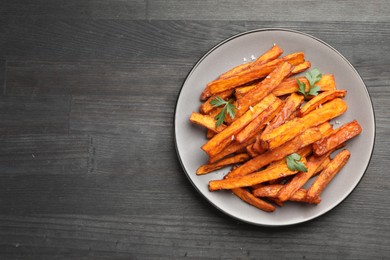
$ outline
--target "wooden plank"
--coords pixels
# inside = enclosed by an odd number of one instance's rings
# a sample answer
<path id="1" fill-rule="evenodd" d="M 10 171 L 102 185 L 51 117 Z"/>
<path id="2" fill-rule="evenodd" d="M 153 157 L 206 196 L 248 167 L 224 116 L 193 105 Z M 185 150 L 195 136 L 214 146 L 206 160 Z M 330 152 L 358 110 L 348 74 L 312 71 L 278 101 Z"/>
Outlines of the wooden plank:
<path id="1" fill-rule="evenodd" d="M 177 95 L 178 88 L 183 82 L 185 77 L 192 66 L 183 62 L 170 60 L 170 62 L 161 63 L 141 62 L 116 62 L 112 61 L 108 62 L 99 61 L 81 62 L 33 62 L 35 61 L 23 62 L 16 61 L 7 63 L 6 94 L 14 96 L 28 96 L 77 95 L 87 95 L 110 96 L 114 95 L 123 96 L 135 95 L 138 96 L 142 95 L 146 97 L 151 96 L 160 96 L 164 94 L 174 97 Z"/>
<path id="2" fill-rule="evenodd" d="M 72 106 L 70 114 L 70 133 L 79 133 L 124 134 L 132 134 L 139 137 L 143 135 L 158 138 L 159 135 L 172 134 L 165 130 L 172 126 L 172 119 L 176 96 L 166 96 L 107 96 L 103 97 L 95 96 L 77 96 L 72 99 Z"/>
<path id="3" fill-rule="evenodd" d="M 120 135 L 94 134 L 91 138 L 91 144 L 92 148 L 91 161 L 89 172 L 99 174 L 113 174 L 118 176 L 137 175 L 137 172 L 149 172 L 151 175 L 153 171 L 158 171 L 162 169 L 170 168 L 170 161 L 176 156 L 169 151 L 174 148 L 172 142 L 172 137 L 171 133 L 160 132 L 157 139 L 154 132 L 146 132 L 141 136 L 134 135 L 134 131 L 130 131 L 125 135 Z M 158 154 L 158 160 L 151 160 L 150 157 L 154 154 Z"/>
<path id="4" fill-rule="evenodd" d="M 73 0 L 62 2 L 46 0 L 40 0 L 32 2 L 18 1 L 10 1 L 6 0 L 6 4 L 0 9 L 0 17 L 24 18 L 57 19 L 79 19 L 83 18 L 98 19 L 146 19 L 146 12 L 147 0 L 141 0 L 123 1 L 117 0 L 112 1 L 96 0 L 92 1 L 88 0 Z"/>
<path id="5" fill-rule="evenodd" d="M 0 96 L 5 94 L 5 90 L 6 84 L 5 85 L 6 79 L 6 61 L 1 59 L 0 60 Z"/>
<path id="6" fill-rule="evenodd" d="M 367 22 L 372 21 L 378 21 L 387 22 L 390 9 L 386 0 L 379 0 L 373 1 L 371 5 L 359 2 L 349 0 L 337 1 L 324 1 L 320 2 L 316 1 L 287 1 L 271 1 L 273 0 L 261 1 L 252 0 L 243 2 L 230 0 L 220 3 L 212 0 L 202 1 L 201 2 L 188 0 L 184 1 L 180 0 L 156 0 L 149 3 L 149 19 L 172 20 L 180 20 L 184 19 L 191 20 L 240 20 L 255 21 L 260 19 L 262 21 L 276 21 L 280 20 L 292 22 L 297 21 L 304 21 L 309 23 L 320 20 L 323 22 L 328 21 L 363 21 Z M 302 10 L 309 10 L 302 15 Z"/>
<path id="7" fill-rule="evenodd" d="M 16 178 L 20 176 L 33 176 L 46 174 L 53 175 L 61 175 L 84 174 L 88 173 L 88 169 L 90 154 L 90 138 L 86 135 L 55 135 L 43 134 L 39 135 L 35 134 L 34 135 L 0 136 L 0 176 L 7 178 L 8 177 Z"/>
<path id="8" fill-rule="evenodd" d="M 4 235 L 0 239 L 9 238 L 10 243 L 0 243 L 0 248 L 4 256 L 28 256 L 27 252 L 34 252 L 40 256 L 89 257 L 127 256 L 138 259 L 171 258 L 177 258 L 190 257 L 200 259 L 209 259 L 213 257 L 230 258 L 255 258 L 269 254 L 278 258 L 283 258 L 287 255 L 292 258 L 300 258 L 317 259 L 326 257 L 335 258 L 366 258 L 375 257 L 380 258 L 389 252 L 387 243 L 389 235 L 381 231 L 381 227 L 375 224 L 375 214 L 364 214 L 369 218 L 361 224 L 357 217 L 349 219 L 341 217 L 333 216 L 334 221 L 326 217 L 323 223 L 327 227 L 314 225 L 293 228 L 294 236 L 287 235 L 288 231 L 281 234 L 247 225 L 237 225 L 223 219 L 195 215 L 176 216 L 168 215 L 159 215 L 99 216 L 44 214 L 39 216 L 0 216 L 0 226 Z M 353 228 L 360 223 L 360 231 L 364 231 L 370 237 L 363 247 L 356 237 L 358 232 Z M 242 244 L 236 244 L 239 237 L 254 233 L 258 236 L 251 236 Z M 317 234 L 321 234 L 323 239 L 320 243 L 309 243 L 305 241 L 317 239 Z M 265 243 L 271 239 L 288 245 L 292 243 L 291 249 L 287 246 L 280 247 L 279 243 Z M 339 230 L 346 230 L 335 238 L 334 234 Z M 342 243 L 336 242 L 341 238 L 346 240 Z M 214 230 L 220 230 L 216 235 Z"/>
<path id="9" fill-rule="evenodd" d="M 1 111 L 0 116 L 0 120 L 2 123 L 0 126 L 0 134 L 3 135 L 30 134 L 64 134 L 69 132 L 69 127 L 70 97 L 63 96 L 53 97 L 38 97 L 33 95 L 30 97 L 10 97 L 4 96 L 0 97 L 0 107 Z"/>
<path id="10" fill-rule="evenodd" d="M 8 60 L 71 61 L 106 60 L 117 61 L 148 62 L 165 61 L 171 59 L 185 61 L 192 65 L 209 49 L 222 40 L 234 34 L 245 31 L 244 22 L 231 23 L 224 21 L 216 21 L 211 23 L 194 21 L 138 21 L 126 20 L 76 19 L 54 20 L 32 19 L 16 19 L 12 21 L 4 21 L 3 27 L 7 38 L 7 43 L 2 51 L 6 56 Z M 195 30 L 202 33 L 194 33 Z"/>

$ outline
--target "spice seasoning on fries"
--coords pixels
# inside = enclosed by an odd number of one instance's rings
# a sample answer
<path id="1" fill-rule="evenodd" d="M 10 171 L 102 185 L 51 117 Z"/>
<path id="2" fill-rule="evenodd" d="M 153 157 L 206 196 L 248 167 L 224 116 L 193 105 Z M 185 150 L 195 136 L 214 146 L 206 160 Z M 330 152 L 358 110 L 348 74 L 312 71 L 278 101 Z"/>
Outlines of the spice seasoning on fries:
<path id="1" fill-rule="evenodd" d="M 198 112 L 193 112 L 190 121 L 207 129 L 207 140 L 201 148 L 209 157 L 209 161 L 198 168 L 196 174 L 201 175 L 233 165 L 232 170 L 222 179 L 209 181 L 209 191 L 228 190 L 245 202 L 266 212 L 276 211 L 274 204 L 281 206 L 287 201 L 314 204 L 321 203 L 320 195 L 339 171 L 343 168 L 351 155 L 347 148 L 340 152 L 332 159 L 330 154 L 344 146 L 347 141 L 359 135 L 362 130 L 358 122 L 354 120 L 334 130 L 329 121 L 347 112 L 347 104 L 343 99 L 347 94 L 346 90 L 336 88 L 334 74 L 322 74 L 318 68 L 310 69 L 312 64 L 306 60 L 303 52 L 292 53 L 281 57 L 283 50 L 275 44 L 256 60 L 252 54 L 252 61 L 232 68 L 207 85 L 201 95 L 202 104 Z M 310 187 L 306 188 L 311 178 L 316 178 Z M 293 76 L 304 71 L 304 76 Z"/>

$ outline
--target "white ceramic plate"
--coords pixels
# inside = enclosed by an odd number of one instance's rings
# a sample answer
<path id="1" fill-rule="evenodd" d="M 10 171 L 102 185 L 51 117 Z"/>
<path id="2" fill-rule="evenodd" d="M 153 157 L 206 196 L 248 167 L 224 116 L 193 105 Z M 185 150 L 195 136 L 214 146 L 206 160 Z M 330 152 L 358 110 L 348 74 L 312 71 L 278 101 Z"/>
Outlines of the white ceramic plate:
<path id="1" fill-rule="evenodd" d="M 349 61 L 336 50 L 324 42 L 310 35 L 295 31 L 280 29 L 262 29 L 247 32 L 234 36 L 220 43 L 204 55 L 195 65 L 187 77 L 178 96 L 175 113 L 175 137 L 177 152 L 185 173 L 196 189 L 213 205 L 230 216 L 252 224 L 271 226 L 279 226 L 295 224 L 307 221 L 317 217 L 327 212 L 342 202 L 356 187 L 367 169 L 373 150 L 375 135 L 375 122 L 372 104 L 364 82 Z M 363 129 L 361 134 L 348 142 L 346 147 L 351 153 L 351 158 L 344 168 L 340 171 L 321 195 L 322 201 L 319 205 L 312 205 L 288 202 L 281 208 L 272 213 L 267 213 L 245 203 L 228 191 L 209 192 L 208 187 L 208 181 L 215 179 L 221 179 L 231 168 L 227 168 L 202 176 L 196 176 L 195 171 L 201 165 L 207 163 L 207 155 L 199 148 L 206 142 L 204 129 L 190 123 L 189 118 L 193 111 L 198 111 L 200 104 L 199 97 L 206 84 L 231 68 L 244 62 L 244 58 L 250 61 L 252 55 L 257 57 L 270 48 L 275 42 L 284 50 L 284 54 L 301 51 L 305 53 L 305 58 L 311 61 L 312 67 L 316 67 L 324 74 L 330 73 L 335 75 L 337 87 L 348 91 L 345 99 L 349 107 L 346 113 L 336 119 L 340 125 L 335 124 L 335 129 L 344 123 L 357 119 Z"/>

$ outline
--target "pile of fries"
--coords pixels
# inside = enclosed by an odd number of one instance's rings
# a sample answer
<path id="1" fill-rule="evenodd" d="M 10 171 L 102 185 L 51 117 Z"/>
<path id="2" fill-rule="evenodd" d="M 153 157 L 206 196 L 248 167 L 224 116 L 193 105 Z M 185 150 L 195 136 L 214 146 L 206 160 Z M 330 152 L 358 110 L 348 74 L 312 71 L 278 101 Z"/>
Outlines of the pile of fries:
<path id="1" fill-rule="evenodd" d="M 337 90 L 333 74 L 320 75 L 315 83 L 316 93 L 311 93 L 312 81 L 306 76 L 293 76 L 311 68 L 311 63 L 305 60 L 305 55 L 302 51 L 281 57 L 283 50 L 275 44 L 256 60 L 240 65 L 224 73 L 206 86 L 200 98 L 203 102 L 198 112 L 193 112 L 189 121 L 207 128 L 207 141 L 201 148 L 209 157 L 209 162 L 199 167 L 196 173 L 202 175 L 232 165 L 231 171 L 220 180 L 209 181 L 209 191 L 229 190 L 244 201 L 264 211 L 271 212 L 276 209 L 275 205 L 282 206 L 286 201 L 303 202 L 313 204 L 320 204 L 322 191 L 347 162 L 351 153 L 346 149 L 341 150 L 333 158 L 329 157 L 335 151 L 345 146 L 345 142 L 359 134 L 362 130 L 358 122 L 354 120 L 335 129 L 329 122 L 347 111 L 347 105 L 343 98 L 347 94 L 347 90 Z M 315 175 L 316 179 L 305 190 L 304 185 Z M 214 105 L 225 103 L 225 107 Z M 293 168 L 294 164 L 302 168 Z"/>

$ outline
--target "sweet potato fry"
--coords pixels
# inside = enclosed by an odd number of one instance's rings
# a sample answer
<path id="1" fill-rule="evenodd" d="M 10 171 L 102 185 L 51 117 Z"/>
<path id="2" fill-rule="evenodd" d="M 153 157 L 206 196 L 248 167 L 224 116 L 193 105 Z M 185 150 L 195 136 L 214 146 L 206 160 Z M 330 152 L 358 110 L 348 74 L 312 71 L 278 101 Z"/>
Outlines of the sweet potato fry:
<path id="1" fill-rule="evenodd" d="M 226 127 L 227 126 L 223 124 L 219 125 L 216 129 L 216 120 L 213 118 L 207 115 L 205 115 L 195 112 L 194 112 L 191 114 L 190 121 L 193 123 L 206 127 L 206 128 L 215 132 L 218 133 L 225 129 Z"/>
<path id="2" fill-rule="evenodd" d="M 322 136 L 322 138 L 323 138 L 327 136 L 333 132 L 333 126 L 328 122 L 326 122 L 324 123 L 319 126 L 318 126 L 321 132 Z M 318 142 L 321 140 L 317 141 Z"/>
<path id="3" fill-rule="evenodd" d="M 330 91 L 325 91 L 314 97 L 304 105 L 301 108 L 298 112 L 298 117 L 302 117 L 306 115 L 320 106 L 326 102 L 327 102 L 336 98 L 344 98 L 347 92 L 346 90 L 332 90 Z"/>
<path id="4" fill-rule="evenodd" d="M 304 98 L 302 95 L 299 95 L 295 93 L 294 93 L 288 97 L 284 102 L 283 106 L 280 111 L 270 122 L 266 127 L 262 133 L 262 135 L 266 134 L 267 133 L 273 129 L 283 124 L 299 107 L 303 102 Z M 261 145 L 261 138 L 258 138 L 253 146 L 254 150 L 260 153 L 264 152 L 264 150 L 262 146 Z"/>
<path id="5" fill-rule="evenodd" d="M 336 83 L 333 74 L 324 74 L 321 79 L 315 85 L 320 87 L 320 91 L 326 91 L 335 90 L 336 88 Z M 308 89 L 305 90 L 308 91 Z"/>
<path id="6" fill-rule="evenodd" d="M 299 73 L 310 67 L 310 62 L 308 61 L 302 62 L 304 63 L 299 64 L 293 68 L 288 76 L 282 82 L 279 86 L 274 89 L 273 93 L 278 96 L 281 96 L 286 94 L 290 94 L 298 91 L 299 87 L 297 83 L 296 78 L 289 78 L 291 75 Z M 251 85 L 247 86 L 239 87 L 235 88 L 235 95 L 237 100 L 241 98 L 248 92 L 256 86 L 257 85 Z M 302 81 L 304 81 L 307 86 L 307 91 L 309 87 L 307 79 L 303 77 L 298 78 Z M 324 79 L 329 79 L 329 75 L 323 75 Z M 325 80 L 321 83 L 320 81 L 320 85 L 325 85 L 323 84 Z M 326 86 L 325 90 L 327 90 Z"/>
<path id="7" fill-rule="evenodd" d="M 273 150 L 264 153 L 248 161 L 239 167 L 230 172 L 227 176 L 227 178 L 241 176 L 246 175 L 255 171 L 275 161 L 282 159 L 288 155 L 296 152 L 300 149 L 311 144 L 316 141 L 321 139 L 321 131 L 315 127 L 307 130 L 290 141 L 279 147 Z"/>
<path id="8" fill-rule="evenodd" d="M 218 79 L 209 83 L 203 92 L 201 96 L 201 100 L 205 100 L 209 97 L 217 93 L 248 83 L 260 78 L 263 78 L 273 71 L 276 67 L 282 63 L 287 62 L 292 65 L 296 65 L 304 62 L 304 53 L 300 52 L 297 52 L 272 61 L 267 63 L 253 66 L 232 76 L 228 78 Z"/>
<path id="9" fill-rule="evenodd" d="M 331 161 L 330 157 L 327 157 L 323 162 L 317 169 L 311 177 L 313 177 L 317 175 L 321 172 L 322 172 L 323 168 L 324 170 L 330 162 Z"/>
<path id="10" fill-rule="evenodd" d="M 309 61 L 304 61 L 304 62 L 295 66 L 292 70 L 288 76 L 289 76 L 300 73 L 306 70 L 311 67 L 311 62 Z"/>
<path id="11" fill-rule="evenodd" d="M 206 138 L 209 139 L 211 139 L 214 135 L 215 137 L 216 132 L 209 129 L 208 129 L 206 134 Z"/>
<path id="12" fill-rule="evenodd" d="M 296 152 L 299 156 L 307 158 L 312 152 L 312 145 L 305 146 L 307 147 L 302 148 Z M 290 180 L 292 176 L 285 176 L 287 177 L 282 177 L 278 179 L 272 180 L 267 183 L 271 184 L 283 184 L 289 181 L 289 178 Z M 277 161 L 272 162 L 268 167 L 272 167 L 279 164 L 283 164 L 286 163 L 286 158 L 284 158 Z"/>
<path id="13" fill-rule="evenodd" d="M 321 107 L 311 112 L 305 116 L 300 118 L 296 118 L 272 130 L 266 134 L 261 136 L 262 142 L 262 146 L 267 149 L 272 150 L 286 142 L 292 139 L 300 133 L 311 127 L 316 126 L 334 118 L 344 113 L 347 109 L 347 105 L 341 98 L 337 98 L 325 104 Z"/>
<path id="14" fill-rule="evenodd" d="M 362 129 L 358 122 L 355 120 L 352 121 L 343 125 L 339 128 L 333 131 L 330 135 L 319 141 L 314 144 L 313 145 L 314 153 L 317 155 L 321 155 L 326 153 L 331 150 L 332 150 L 342 144 L 348 140 L 353 138 L 361 133 Z"/>
<path id="15" fill-rule="evenodd" d="M 207 114 L 212 110 L 216 108 L 209 103 L 218 96 L 223 99 L 226 100 L 233 95 L 234 91 L 235 90 L 229 89 L 231 90 L 227 90 L 220 93 L 217 93 L 217 95 L 211 97 L 200 106 L 200 109 L 199 109 L 202 114 Z"/>
<path id="16" fill-rule="evenodd" d="M 259 102 L 266 96 L 271 93 L 273 89 L 279 85 L 282 81 L 290 72 L 293 66 L 287 62 L 283 62 L 277 67 L 262 81 L 247 93 L 243 97 L 237 101 L 237 106 L 238 110 L 237 113 L 237 117 L 239 117 L 243 114 L 253 105 Z"/>
<path id="17" fill-rule="evenodd" d="M 304 77 L 299 77 L 297 78 L 289 78 L 283 81 L 278 87 L 273 90 L 273 94 L 277 96 L 281 96 L 293 93 L 299 91 L 299 85 L 298 87 L 297 79 L 298 79 L 306 85 L 306 91 L 310 90 L 309 89 L 309 84 L 306 78 Z M 320 87 L 320 91 L 326 91 L 335 90 L 336 88 L 334 77 L 332 74 L 325 74 L 327 75 L 323 75 L 320 81 L 315 84 Z"/>
<path id="18" fill-rule="evenodd" d="M 209 182 L 209 190 L 214 191 L 224 189 L 232 189 L 252 186 L 256 184 L 261 183 L 272 180 L 291 175 L 298 173 L 296 170 L 291 170 L 288 168 L 286 163 L 283 164 L 279 164 L 272 167 L 268 167 L 264 170 L 243 176 L 240 176 L 232 178 L 227 178 L 220 180 L 213 180 Z M 306 163 L 305 157 L 301 157 L 301 162 Z"/>
<path id="19" fill-rule="evenodd" d="M 240 143 L 234 140 L 233 142 L 232 142 L 227 146 L 219 153 L 213 156 L 209 157 L 209 163 L 213 163 L 218 161 L 225 157 L 234 153 L 246 152 L 246 146 L 247 146 L 255 141 L 256 136 L 254 135 L 247 141 L 243 143 Z"/>
<path id="20" fill-rule="evenodd" d="M 257 197 L 276 198 L 278 198 L 278 194 L 280 191 L 285 185 L 279 184 L 272 184 L 262 187 L 261 187 L 252 191 L 253 195 Z M 304 188 L 299 188 L 298 190 L 294 192 L 295 193 L 291 195 L 288 200 L 292 201 L 301 202 L 309 202 L 306 197 L 307 193 L 307 192 Z M 312 203 L 317 204 L 321 201 L 320 197 L 317 197 Z"/>
<path id="21" fill-rule="evenodd" d="M 265 211 L 268 212 L 272 212 L 275 210 L 275 206 L 260 199 L 254 196 L 248 191 L 246 189 L 240 188 L 236 188 L 238 189 L 233 189 L 232 192 L 238 197 L 247 203 L 255 207 Z"/>
<path id="22" fill-rule="evenodd" d="M 347 162 L 350 157 L 350 152 L 347 150 L 343 150 L 334 157 L 325 169 L 321 172 L 317 178 L 308 190 L 307 192 L 307 196 L 306 196 L 309 202 L 315 201 L 326 187 L 329 183 L 335 176 L 343 167 Z"/>
<path id="23" fill-rule="evenodd" d="M 276 205 L 280 207 L 284 206 L 284 202 L 283 202 L 276 198 L 272 198 L 268 197 L 267 200 L 268 201 L 275 203 Z"/>
<path id="24" fill-rule="evenodd" d="M 246 141 L 246 140 L 251 137 L 253 132 L 258 132 L 262 130 L 270 120 L 272 120 L 275 115 L 279 112 L 282 107 L 283 102 L 280 99 L 276 98 L 276 101 L 272 104 L 251 122 L 239 132 L 236 136 L 236 140 L 241 143 Z"/>
<path id="25" fill-rule="evenodd" d="M 271 61 L 274 60 L 280 56 L 283 52 L 283 50 L 276 44 L 274 44 L 270 49 L 263 54 L 257 59 L 256 59 L 254 63 L 257 65 L 263 64 Z"/>
<path id="26" fill-rule="evenodd" d="M 282 201 L 286 201 L 290 199 L 290 197 L 302 187 L 311 177 L 326 159 L 329 157 L 330 153 L 328 153 L 318 157 L 313 156 L 308 160 L 307 165 L 307 172 L 300 172 L 295 175 L 294 176 L 288 183 L 281 188 L 279 192 L 277 197 Z"/>
<path id="27" fill-rule="evenodd" d="M 206 164 L 199 167 L 196 172 L 197 175 L 202 175 L 222 168 L 233 164 L 240 163 L 247 161 L 250 157 L 248 154 L 244 153 L 240 154 L 238 154 L 234 156 L 223 159 L 215 163 L 210 164 Z"/>
<path id="28" fill-rule="evenodd" d="M 235 139 L 235 135 L 243 128 L 247 125 L 262 112 L 269 106 L 276 101 L 276 97 L 274 95 L 270 94 L 255 106 L 254 106 L 252 110 L 248 110 L 245 114 L 236 120 L 230 125 L 221 132 L 216 135 L 205 144 L 201 147 L 210 157 L 214 156 L 223 150 L 229 143 Z M 231 140 L 227 142 L 222 142 L 226 140 Z"/>
<path id="29" fill-rule="evenodd" d="M 255 151 L 253 147 L 254 143 L 251 144 L 250 143 L 247 147 L 246 145 L 246 150 L 247 152 L 252 158 L 258 156 L 259 154 Z"/>
<path id="30" fill-rule="evenodd" d="M 273 45 L 272 48 L 267 51 L 257 59 L 254 61 L 239 65 L 228 71 L 222 74 L 221 74 L 219 78 L 227 78 L 232 76 L 255 65 L 258 65 L 266 63 L 271 61 L 279 57 L 283 52 L 283 50 L 277 45 Z"/>
<path id="31" fill-rule="evenodd" d="M 255 87 L 256 87 L 257 84 L 251 84 L 251 85 L 240 87 L 235 88 L 235 94 L 236 100 L 239 100 L 240 99 L 247 93 L 252 89 Z"/>

